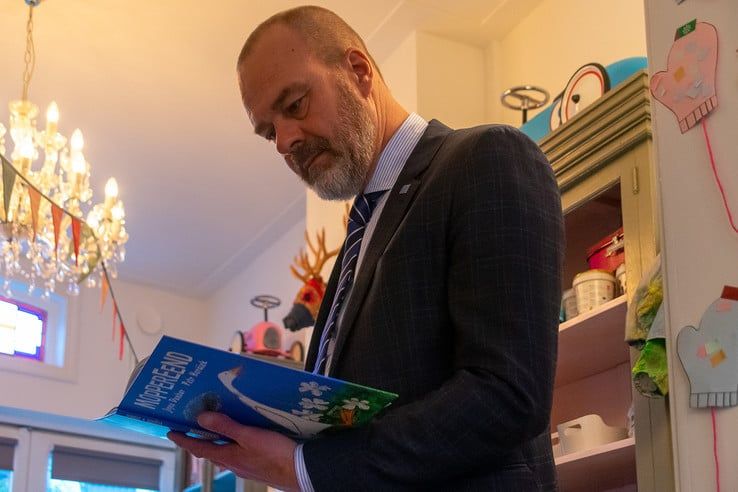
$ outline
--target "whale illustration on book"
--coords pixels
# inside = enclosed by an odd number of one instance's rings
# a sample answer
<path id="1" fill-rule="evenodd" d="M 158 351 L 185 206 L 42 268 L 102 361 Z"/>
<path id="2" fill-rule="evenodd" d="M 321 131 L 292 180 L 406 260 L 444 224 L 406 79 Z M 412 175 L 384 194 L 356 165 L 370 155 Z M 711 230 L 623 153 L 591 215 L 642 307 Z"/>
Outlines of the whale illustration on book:
<path id="1" fill-rule="evenodd" d="M 224 371 L 218 374 L 218 378 L 224 386 L 244 404 L 264 417 L 274 423 L 303 438 L 310 438 L 321 432 L 332 425 L 307 419 L 276 408 L 271 407 L 250 398 L 243 394 L 233 385 L 233 381 L 241 374 L 243 368 L 239 366 L 230 370 Z"/>

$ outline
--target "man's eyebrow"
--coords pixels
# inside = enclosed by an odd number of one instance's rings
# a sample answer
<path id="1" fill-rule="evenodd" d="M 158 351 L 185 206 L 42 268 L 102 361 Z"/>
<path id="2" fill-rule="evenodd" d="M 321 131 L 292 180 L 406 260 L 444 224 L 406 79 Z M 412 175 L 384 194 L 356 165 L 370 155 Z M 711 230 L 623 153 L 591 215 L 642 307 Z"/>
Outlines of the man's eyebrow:
<path id="1" fill-rule="evenodd" d="M 270 108 L 272 112 L 278 112 L 287 98 L 294 93 L 307 90 L 307 85 L 301 82 L 296 82 L 282 89 Z M 255 127 L 254 132 L 258 135 L 263 135 L 271 125 L 267 123 L 258 123 Z"/>

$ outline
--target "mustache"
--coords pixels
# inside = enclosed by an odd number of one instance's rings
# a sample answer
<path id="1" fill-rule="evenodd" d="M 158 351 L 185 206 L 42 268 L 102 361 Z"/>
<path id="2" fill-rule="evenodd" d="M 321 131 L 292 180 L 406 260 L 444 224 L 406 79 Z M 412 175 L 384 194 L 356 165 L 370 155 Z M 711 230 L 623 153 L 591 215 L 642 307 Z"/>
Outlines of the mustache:
<path id="1" fill-rule="evenodd" d="M 294 148 L 290 154 L 293 162 L 299 167 L 301 171 L 305 171 L 304 168 L 308 161 L 321 152 L 332 152 L 332 148 L 329 141 L 325 138 L 321 137 L 317 137 L 313 139 L 305 141 L 298 146 Z"/>

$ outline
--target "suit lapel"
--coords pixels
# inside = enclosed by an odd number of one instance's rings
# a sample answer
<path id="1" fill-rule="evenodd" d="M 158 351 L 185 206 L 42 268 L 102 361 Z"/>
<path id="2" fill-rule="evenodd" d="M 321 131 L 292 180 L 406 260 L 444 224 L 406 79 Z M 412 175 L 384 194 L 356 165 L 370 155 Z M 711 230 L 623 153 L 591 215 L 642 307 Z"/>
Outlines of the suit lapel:
<path id="1" fill-rule="evenodd" d="M 432 120 L 407 161 L 395 184 L 391 190 L 368 245 L 362 244 L 362 248 L 366 248 L 358 274 L 351 289 L 340 324 L 332 358 L 332 368 L 335 367 L 344 344 L 352 329 L 359 310 L 364 301 L 369 286 L 374 275 L 377 262 L 406 213 L 407 209 L 420 186 L 422 175 L 429 165 L 444 140 L 451 130 L 437 121 Z M 335 264 L 340 265 L 339 260 Z"/>

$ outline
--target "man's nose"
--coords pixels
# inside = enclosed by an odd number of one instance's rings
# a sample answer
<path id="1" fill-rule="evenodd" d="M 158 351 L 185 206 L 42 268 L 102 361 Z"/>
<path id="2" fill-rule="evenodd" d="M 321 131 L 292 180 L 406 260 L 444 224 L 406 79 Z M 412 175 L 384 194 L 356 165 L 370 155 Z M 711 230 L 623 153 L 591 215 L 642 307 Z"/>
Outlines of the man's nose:
<path id="1" fill-rule="evenodd" d="M 274 122 L 275 139 L 278 152 L 283 155 L 289 154 L 291 152 L 295 145 L 301 143 L 304 139 L 304 135 L 297 122 L 288 120 L 280 120 Z"/>

